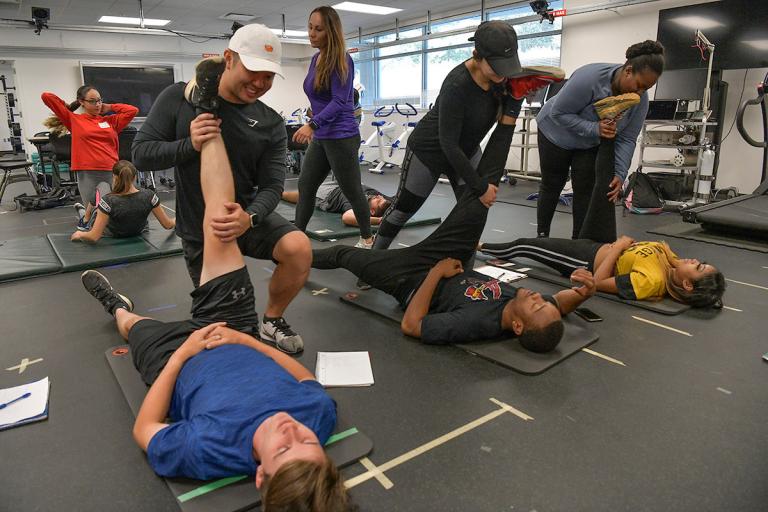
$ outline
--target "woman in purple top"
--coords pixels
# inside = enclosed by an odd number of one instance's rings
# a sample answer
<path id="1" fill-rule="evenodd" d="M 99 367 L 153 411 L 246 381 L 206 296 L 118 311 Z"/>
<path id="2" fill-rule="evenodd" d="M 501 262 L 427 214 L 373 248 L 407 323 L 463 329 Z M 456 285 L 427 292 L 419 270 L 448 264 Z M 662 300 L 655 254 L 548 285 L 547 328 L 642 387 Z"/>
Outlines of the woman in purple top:
<path id="1" fill-rule="evenodd" d="M 359 225 L 361 236 L 357 246 L 370 248 L 373 244 L 370 225 L 370 214 L 366 198 L 362 190 L 358 159 L 360 140 L 359 128 L 354 116 L 354 98 L 353 93 L 354 63 L 346 51 L 342 27 L 338 14 L 332 7 L 324 6 L 314 9 L 310 15 L 308 26 L 309 37 L 312 47 L 320 50 L 312 59 L 303 87 L 310 101 L 313 114 L 311 121 L 299 129 L 294 135 L 293 140 L 298 143 L 309 143 L 298 182 L 299 197 L 294 224 L 304 232 L 314 210 L 314 196 L 331 168 L 343 194 L 350 202 Z"/>

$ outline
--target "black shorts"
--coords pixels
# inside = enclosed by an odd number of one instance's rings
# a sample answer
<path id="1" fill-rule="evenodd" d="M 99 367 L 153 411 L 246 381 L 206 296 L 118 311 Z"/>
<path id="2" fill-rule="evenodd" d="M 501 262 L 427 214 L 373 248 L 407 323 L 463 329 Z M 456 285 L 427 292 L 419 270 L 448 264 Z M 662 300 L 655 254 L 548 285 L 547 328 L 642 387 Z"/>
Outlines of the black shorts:
<path id="1" fill-rule="evenodd" d="M 237 242 L 242 254 L 257 259 L 268 259 L 275 261 L 272 256 L 275 246 L 283 236 L 298 229 L 286 219 L 276 213 L 272 212 L 254 228 L 248 230 L 238 238 Z M 183 252 L 188 271 L 195 287 L 199 286 L 203 262 L 203 243 L 195 241 L 182 239 Z"/>
<path id="2" fill-rule="evenodd" d="M 191 294 L 193 300 L 191 320 L 171 322 L 162 322 L 151 319 L 141 320 L 132 327 L 128 335 L 128 342 L 131 348 L 134 365 L 141 374 L 144 381 L 151 385 L 172 354 L 188 337 L 195 330 L 215 322 L 227 321 L 227 326 L 244 333 L 253 335 L 258 330 L 258 316 L 255 310 L 255 300 L 254 291 L 246 266 L 216 278 L 194 290 Z"/>

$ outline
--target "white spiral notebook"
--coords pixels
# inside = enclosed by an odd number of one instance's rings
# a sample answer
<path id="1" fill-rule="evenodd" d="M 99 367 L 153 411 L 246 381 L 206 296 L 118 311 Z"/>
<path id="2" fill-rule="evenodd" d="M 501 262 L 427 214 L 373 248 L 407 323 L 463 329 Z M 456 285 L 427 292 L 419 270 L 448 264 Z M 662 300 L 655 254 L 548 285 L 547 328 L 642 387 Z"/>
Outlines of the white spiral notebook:
<path id="1" fill-rule="evenodd" d="M 351 387 L 370 386 L 374 384 L 372 369 L 369 354 L 366 350 L 357 352 L 318 352 L 315 375 L 320 383 L 325 387 Z"/>

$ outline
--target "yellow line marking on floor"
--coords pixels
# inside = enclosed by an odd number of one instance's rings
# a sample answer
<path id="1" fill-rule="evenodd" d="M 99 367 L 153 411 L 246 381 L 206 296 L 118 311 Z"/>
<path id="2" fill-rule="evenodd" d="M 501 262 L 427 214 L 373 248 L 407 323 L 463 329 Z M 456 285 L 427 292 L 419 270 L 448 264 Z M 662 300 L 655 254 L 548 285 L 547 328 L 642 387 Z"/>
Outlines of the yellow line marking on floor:
<path id="1" fill-rule="evenodd" d="M 727 306 L 723 306 L 723 309 L 729 310 L 737 312 L 743 312 L 743 310 Z"/>
<path id="2" fill-rule="evenodd" d="M 161 203 L 161 206 L 167 210 L 175 214 L 176 212 L 176 211 L 166 206 Z"/>
<path id="3" fill-rule="evenodd" d="M 411 450 L 383 464 L 378 466 L 376 471 L 370 470 L 345 481 L 345 485 L 348 489 L 356 486 L 372 478 L 376 478 L 377 473 L 383 473 L 400 465 L 455 438 L 480 426 L 506 413 L 511 413 L 527 421 L 535 419 L 530 416 L 515 408 L 493 398 L 490 398 L 490 400 L 501 407 L 465 425 L 445 434 L 438 438 Z"/>
<path id="4" fill-rule="evenodd" d="M 382 473 L 378 467 L 371 461 L 366 456 L 358 460 L 367 470 L 374 473 L 374 478 L 387 490 L 391 489 L 394 485 L 392 481 Z"/>
<path id="5" fill-rule="evenodd" d="M 731 279 L 726 278 L 725 280 L 731 282 L 743 285 L 760 289 L 768 291 L 768 287 L 766 287 L 749 283 L 739 281 Z"/>
<path id="6" fill-rule="evenodd" d="M 637 320 L 643 322 L 675 332 L 684 335 L 691 337 L 693 336 L 691 333 L 684 331 L 659 323 L 643 318 L 632 315 L 634 316 L 631 317 Z"/>
<path id="7" fill-rule="evenodd" d="M 608 356 L 592 350 L 588 348 L 582 348 L 582 351 L 597 357 L 622 366 L 627 366 L 623 362 Z"/>

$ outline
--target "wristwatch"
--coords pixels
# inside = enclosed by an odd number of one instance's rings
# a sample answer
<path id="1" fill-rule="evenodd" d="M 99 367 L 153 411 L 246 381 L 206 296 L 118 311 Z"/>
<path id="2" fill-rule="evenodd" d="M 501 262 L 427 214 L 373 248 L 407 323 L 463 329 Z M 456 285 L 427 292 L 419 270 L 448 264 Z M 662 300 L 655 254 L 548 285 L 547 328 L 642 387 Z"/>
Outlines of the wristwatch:
<path id="1" fill-rule="evenodd" d="M 317 124 L 314 120 L 310 120 L 308 123 L 308 124 L 313 131 L 315 131 L 319 128 Z"/>
<path id="2" fill-rule="evenodd" d="M 253 228 L 259 223 L 258 214 L 256 213 L 251 213 L 249 214 L 250 222 L 250 227 Z"/>

